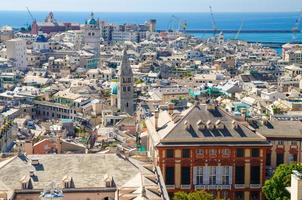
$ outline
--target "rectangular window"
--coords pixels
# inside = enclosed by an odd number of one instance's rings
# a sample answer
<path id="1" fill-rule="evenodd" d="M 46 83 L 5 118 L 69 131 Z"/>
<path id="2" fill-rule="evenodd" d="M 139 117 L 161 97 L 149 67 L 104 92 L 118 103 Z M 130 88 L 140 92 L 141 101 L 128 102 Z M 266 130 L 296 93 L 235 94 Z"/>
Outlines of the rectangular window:
<path id="1" fill-rule="evenodd" d="M 166 152 L 166 157 L 169 158 L 174 158 L 174 150 L 172 149 L 167 149 Z"/>
<path id="2" fill-rule="evenodd" d="M 204 156 L 204 149 L 197 149 L 196 151 L 196 155 L 199 156 Z"/>
<path id="3" fill-rule="evenodd" d="M 175 183 L 174 175 L 175 177 L 174 171 L 175 171 L 174 167 L 166 167 L 166 175 L 165 179 L 166 181 L 166 185 L 174 185 Z"/>
<path id="4" fill-rule="evenodd" d="M 203 185 L 203 167 L 197 167 L 196 170 L 196 184 L 199 185 Z"/>
<path id="5" fill-rule="evenodd" d="M 266 154 L 266 166 L 271 166 L 271 153 L 270 152 Z"/>
<path id="6" fill-rule="evenodd" d="M 225 199 L 229 199 L 229 192 L 225 190 L 223 190 L 222 192 L 221 190 L 221 195 L 222 199 L 227 200 Z"/>
<path id="7" fill-rule="evenodd" d="M 297 162 L 297 154 L 293 154 L 293 161 L 296 162 Z"/>
<path id="8" fill-rule="evenodd" d="M 181 184 L 184 185 L 190 185 L 190 167 L 182 167 L 181 170 Z"/>
<path id="9" fill-rule="evenodd" d="M 251 178 L 251 184 L 260 184 L 260 166 L 251 166 L 250 176 Z"/>
<path id="10" fill-rule="evenodd" d="M 227 185 L 231 184 L 229 182 L 230 170 L 229 166 L 222 166 L 222 183 L 223 185 Z"/>
<path id="11" fill-rule="evenodd" d="M 297 160 L 297 154 L 295 154 L 289 153 L 288 160 L 289 164 L 291 162 L 296 162 Z"/>
<path id="12" fill-rule="evenodd" d="M 297 145 L 297 141 L 291 141 L 291 145 Z"/>
<path id="13" fill-rule="evenodd" d="M 217 156 L 217 150 L 215 149 L 210 149 L 209 151 L 209 155 L 213 157 L 213 156 Z"/>
<path id="14" fill-rule="evenodd" d="M 237 149 L 236 152 L 236 156 L 239 157 L 244 157 L 244 149 Z"/>
<path id="15" fill-rule="evenodd" d="M 244 192 L 242 191 L 237 191 L 239 192 L 235 192 L 235 200 L 243 200 L 244 198 Z"/>
<path id="16" fill-rule="evenodd" d="M 236 166 L 235 171 L 235 184 L 244 184 L 245 170 L 244 166 Z"/>
<path id="17" fill-rule="evenodd" d="M 277 153 L 276 165 L 278 166 L 279 165 L 284 163 L 284 154 L 282 153 Z"/>
<path id="18" fill-rule="evenodd" d="M 230 156 L 231 152 L 230 149 L 224 149 L 222 150 L 222 154 L 225 158 L 226 157 Z"/>
<path id="19" fill-rule="evenodd" d="M 183 149 L 182 152 L 182 158 L 190 158 L 190 149 Z"/>
<path id="20" fill-rule="evenodd" d="M 211 185 L 215 185 L 216 183 L 216 167 L 214 166 L 209 166 L 209 184 Z"/>
<path id="21" fill-rule="evenodd" d="M 254 200 L 259 200 L 260 199 L 260 195 L 259 192 L 255 191 L 251 191 L 250 196 L 252 197 L 249 199 Z"/>
<path id="22" fill-rule="evenodd" d="M 252 149 L 251 152 L 251 156 L 254 157 L 259 157 L 260 156 L 259 149 Z"/>

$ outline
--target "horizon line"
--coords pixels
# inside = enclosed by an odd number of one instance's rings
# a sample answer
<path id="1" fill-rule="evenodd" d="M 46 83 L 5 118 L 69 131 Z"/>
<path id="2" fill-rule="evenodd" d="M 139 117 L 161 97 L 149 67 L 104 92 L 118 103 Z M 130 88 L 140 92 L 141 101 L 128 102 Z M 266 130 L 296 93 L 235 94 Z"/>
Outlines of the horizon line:
<path id="1" fill-rule="evenodd" d="M 210 13 L 207 11 L 97 11 L 89 10 L 91 11 L 81 10 L 29 10 L 32 12 L 81 12 L 86 13 L 84 12 L 91 13 L 89 12 L 100 13 Z M 217 11 L 214 13 L 300 13 L 297 11 Z M 26 9 L 22 10 L 4 10 L 0 9 L 0 11 L 9 12 L 28 12 Z"/>

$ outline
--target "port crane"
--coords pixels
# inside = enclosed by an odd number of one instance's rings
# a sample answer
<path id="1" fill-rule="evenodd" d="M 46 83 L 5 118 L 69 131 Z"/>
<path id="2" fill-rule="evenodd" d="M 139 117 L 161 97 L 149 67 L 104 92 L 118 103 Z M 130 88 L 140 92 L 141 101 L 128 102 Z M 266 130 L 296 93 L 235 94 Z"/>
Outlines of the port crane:
<path id="1" fill-rule="evenodd" d="M 187 22 L 184 20 L 182 20 L 174 15 L 173 16 L 172 14 L 171 19 L 168 26 L 169 26 L 168 29 L 172 31 L 175 31 L 179 32 L 180 31 L 185 32 L 187 28 Z"/>
<path id="2" fill-rule="evenodd" d="M 240 34 L 244 24 L 244 20 L 242 20 L 238 31 L 236 34 L 234 39 L 237 40 L 238 40 Z"/>
<path id="3" fill-rule="evenodd" d="M 33 16 L 31 12 L 27 6 L 26 8 L 28 13 L 32 20 L 32 22 L 36 21 L 36 20 Z"/>
<path id="4" fill-rule="evenodd" d="M 297 33 L 298 33 L 300 32 L 299 27 L 301 21 L 302 15 L 302 10 L 301 10 L 298 17 L 297 18 L 294 25 L 292 29 L 293 36 L 292 37 L 292 41 L 293 43 L 297 42 Z"/>
<path id="5" fill-rule="evenodd" d="M 214 37 L 218 32 L 218 30 L 216 22 L 213 11 L 212 6 L 209 6 L 211 16 L 212 24 L 213 31 Z"/>

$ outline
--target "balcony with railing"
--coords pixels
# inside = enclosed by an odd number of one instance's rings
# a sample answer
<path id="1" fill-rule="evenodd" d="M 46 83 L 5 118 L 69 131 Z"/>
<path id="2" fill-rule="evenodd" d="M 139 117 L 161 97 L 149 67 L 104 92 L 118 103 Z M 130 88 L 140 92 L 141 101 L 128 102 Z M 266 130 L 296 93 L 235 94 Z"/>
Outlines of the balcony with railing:
<path id="1" fill-rule="evenodd" d="M 235 184 L 235 189 L 241 189 L 245 188 L 245 185 L 243 184 Z"/>
<path id="2" fill-rule="evenodd" d="M 228 185 L 195 185 L 195 190 L 218 190 L 225 189 L 229 190 L 231 189 L 231 185 L 230 184 Z"/>
<path id="3" fill-rule="evenodd" d="M 171 190 L 175 189 L 175 185 L 166 185 L 166 189 L 169 190 Z"/>
<path id="4" fill-rule="evenodd" d="M 261 188 L 261 184 L 250 184 L 250 188 L 253 189 L 257 189 Z"/>
<path id="5" fill-rule="evenodd" d="M 191 185 L 181 185 L 181 189 L 183 190 L 187 190 L 191 189 Z"/>

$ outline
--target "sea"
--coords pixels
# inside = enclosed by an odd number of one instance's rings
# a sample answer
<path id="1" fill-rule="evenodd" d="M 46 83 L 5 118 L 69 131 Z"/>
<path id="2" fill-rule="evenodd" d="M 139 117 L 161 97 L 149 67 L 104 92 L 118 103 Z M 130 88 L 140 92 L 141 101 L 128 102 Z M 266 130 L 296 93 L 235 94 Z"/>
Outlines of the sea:
<path id="1" fill-rule="evenodd" d="M 212 19 L 210 13 L 205 12 L 203 13 L 142 13 L 138 12 L 134 13 L 112 12 L 95 12 L 95 17 L 110 23 L 122 24 L 127 23 L 135 23 L 140 24 L 150 19 L 157 19 L 157 30 L 178 29 L 177 21 L 186 22 L 188 30 L 193 29 L 212 29 Z M 217 29 L 226 29 L 239 30 L 242 26 L 241 30 L 292 30 L 299 16 L 299 12 L 275 12 L 259 13 L 255 12 L 251 13 L 238 13 L 214 13 Z M 285 43 L 293 41 L 293 33 L 240 33 L 237 39 L 253 42 L 272 42 Z M 28 12 L 26 10 L 22 11 L 0 11 L 0 26 L 8 25 L 17 28 L 28 26 L 32 20 Z M 54 15 L 57 21 L 62 22 L 72 22 L 83 23 L 90 17 L 90 12 L 73 12 L 53 11 Z M 32 16 L 38 21 L 43 21 L 46 17 L 48 13 L 47 11 L 32 11 Z M 201 38 L 207 38 L 212 36 L 212 33 L 191 33 L 195 36 Z M 236 32 L 234 33 L 224 33 L 226 39 L 236 39 Z M 296 35 L 296 41 L 302 42 L 302 34 L 301 32 Z M 301 31 L 302 24 L 298 27 Z"/>

